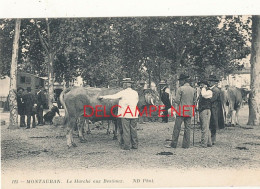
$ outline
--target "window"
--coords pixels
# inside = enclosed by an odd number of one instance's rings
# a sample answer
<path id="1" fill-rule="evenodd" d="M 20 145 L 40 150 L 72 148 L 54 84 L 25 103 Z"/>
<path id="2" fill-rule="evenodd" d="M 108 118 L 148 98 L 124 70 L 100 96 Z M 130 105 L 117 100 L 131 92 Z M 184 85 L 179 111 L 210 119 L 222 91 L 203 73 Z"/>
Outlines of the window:
<path id="1" fill-rule="evenodd" d="M 26 85 L 27 84 L 31 84 L 31 77 L 26 77 L 25 80 Z"/>
<path id="2" fill-rule="evenodd" d="M 25 76 L 21 76 L 20 79 L 20 83 L 25 83 Z"/>

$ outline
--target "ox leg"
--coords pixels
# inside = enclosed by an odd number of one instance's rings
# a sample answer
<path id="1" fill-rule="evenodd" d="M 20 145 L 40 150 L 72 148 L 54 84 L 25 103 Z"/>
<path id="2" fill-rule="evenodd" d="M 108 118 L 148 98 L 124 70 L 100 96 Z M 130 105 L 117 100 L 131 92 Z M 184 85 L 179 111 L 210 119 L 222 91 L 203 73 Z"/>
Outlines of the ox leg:
<path id="1" fill-rule="evenodd" d="M 237 125 L 239 125 L 238 114 L 239 114 L 239 110 L 238 108 L 235 114 L 236 121 L 235 119 L 236 126 Z"/>
<path id="2" fill-rule="evenodd" d="M 84 124 L 85 120 L 82 118 L 80 118 L 80 120 L 78 124 L 79 138 L 81 143 L 86 143 L 86 140 L 83 133 Z"/>
<path id="3" fill-rule="evenodd" d="M 113 135 L 113 140 L 117 140 L 118 137 L 117 136 L 118 131 L 117 133 L 118 127 L 118 120 L 115 120 L 114 123 L 114 128 L 113 132 L 114 136 Z"/>
<path id="4" fill-rule="evenodd" d="M 67 132 L 66 136 L 67 140 L 67 144 L 68 148 L 73 147 L 71 146 L 76 147 L 76 144 L 74 143 L 73 134 L 73 130 L 76 123 L 76 119 L 75 118 L 71 118 L 69 122 L 69 125 L 67 125 Z"/>
<path id="5" fill-rule="evenodd" d="M 235 126 L 236 118 L 236 113 L 233 109 L 231 112 L 231 126 L 234 127 Z"/>
<path id="6" fill-rule="evenodd" d="M 88 127 L 87 134 L 91 134 L 90 125 L 89 124 L 89 120 L 87 120 Z"/>
<path id="7" fill-rule="evenodd" d="M 108 122 L 107 135 L 111 134 L 110 133 L 110 120 L 108 120 Z"/>

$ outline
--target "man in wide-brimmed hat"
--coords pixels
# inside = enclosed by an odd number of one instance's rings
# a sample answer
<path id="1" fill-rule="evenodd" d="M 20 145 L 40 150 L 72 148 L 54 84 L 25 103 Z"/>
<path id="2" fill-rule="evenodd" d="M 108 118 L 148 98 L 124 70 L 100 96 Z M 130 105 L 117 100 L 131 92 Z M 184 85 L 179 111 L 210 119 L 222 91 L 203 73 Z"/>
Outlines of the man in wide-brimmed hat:
<path id="1" fill-rule="evenodd" d="M 198 105 L 199 115 L 201 126 L 201 146 L 205 148 L 207 147 L 211 147 L 212 145 L 211 137 L 211 133 L 209 129 L 210 120 L 211 114 L 211 109 L 210 111 L 211 105 L 211 99 L 213 95 L 212 91 L 208 88 L 209 86 L 209 82 L 208 84 L 207 80 L 202 80 L 198 82 L 199 87 L 200 85 L 201 91 L 199 97 L 199 101 Z"/>
<path id="2" fill-rule="evenodd" d="M 31 118 L 33 118 L 32 127 L 33 128 L 37 127 L 36 126 L 35 116 L 34 109 L 34 105 L 36 101 L 35 100 L 35 96 L 36 95 L 32 94 L 31 89 L 29 86 L 27 89 L 27 92 L 24 96 L 25 109 L 25 113 L 27 118 L 27 125 L 26 129 L 30 129 L 31 122 Z"/>
<path id="3" fill-rule="evenodd" d="M 118 123 L 119 129 L 119 139 L 120 147 L 125 150 L 136 149 L 138 148 L 138 144 L 137 131 L 136 131 L 138 115 L 132 114 L 134 115 L 129 115 L 129 113 L 125 114 L 127 108 L 129 107 L 132 113 L 133 112 L 134 112 L 136 108 L 139 98 L 138 93 L 134 90 L 131 87 L 133 82 L 130 78 L 126 78 L 122 80 L 124 90 L 121 91 L 113 95 L 100 96 L 98 99 L 119 99 L 119 103 L 118 114 L 119 118 L 120 118 Z"/>
<path id="4" fill-rule="evenodd" d="M 211 133 L 212 144 L 214 145 L 216 142 L 216 133 L 217 129 L 221 129 L 224 128 L 224 122 L 223 111 L 221 103 L 221 92 L 219 88 L 217 87 L 219 80 L 215 75 L 210 75 L 208 81 L 209 81 L 210 89 L 212 90 L 213 94 L 212 98 L 211 99 L 211 111 L 210 126 L 209 126 Z"/>
<path id="5" fill-rule="evenodd" d="M 185 148 L 189 148 L 190 144 L 190 138 L 191 122 L 191 118 L 193 113 L 192 108 L 191 106 L 194 105 L 196 100 L 195 89 L 190 86 L 190 79 L 189 75 L 181 74 L 178 80 L 179 80 L 180 87 L 177 89 L 175 101 L 176 105 L 175 107 L 177 110 L 180 106 L 181 108 L 181 114 L 179 115 L 177 114 L 173 132 L 171 145 L 165 147 L 169 147 L 176 148 L 177 146 L 178 140 L 181 128 L 182 123 L 183 121 L 185 126 L 182 147 Z M 183 110 L 185 106 L 185 116 Z"/>

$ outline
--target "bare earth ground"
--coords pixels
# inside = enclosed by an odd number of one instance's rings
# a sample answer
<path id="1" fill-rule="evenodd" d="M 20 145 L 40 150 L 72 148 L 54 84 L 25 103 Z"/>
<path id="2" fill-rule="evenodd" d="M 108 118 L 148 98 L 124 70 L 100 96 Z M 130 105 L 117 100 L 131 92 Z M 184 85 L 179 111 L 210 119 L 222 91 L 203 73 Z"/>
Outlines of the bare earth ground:
<path id="1" fill-rule="evenodd" d="M 87 136 L 87 143 L 79 143 L 79 139 L 74 135 L 76 143 L 78 147 L 68 149 L 66 145 L 65 129 L 61 126 L 56 127 L 51 125 L 39 126 L 37 128 L 28 130 L 24 129 L 13 130 L 7 129 L 7 125 L 1 125 L 1 154 L 2 176 L 9 175 L 16 172 L 23 174 L 34 172 L 39 173 L 49 171 L 50 174 L 78 171 L 86 172 L 100 170 L 159 170 L 163 169 L 168 170 L 178 170 L 183 171 L 191 169 L 198 170 L 202 169 L 219 170 L 224 170 L 233 169 L 237 170 L 246 169 L 259 170 L 260 166 L 260 127 L 246 125 L 248 114 L 248 108 L 246 105 L 240 112 L 239 120 L 240 119 L 241 126 L 235 127 L 228 127 L 217 132 L 217 144 L 211 148 L 199 148 L 200 132 L 198 128 L 195 131 L 195 145 L 188 149 L 184 149 L 180 148 L 182 142 L 183 130 L 179 139 L 179 147 L 176 149 L 170 149 L 163 147 L 170 142 L 165 140 L 171 138 L 174 122 L 170 122 L 167 124 L 156 122 L 151 122 L 141 125 L 142 130 L 138 130 L 139 144 L 139 150 L 124 151 L 119 148 L 117 141 L 112 140 L 112 134 L 107 135 L 105 128 L 99 130 L 92 125 L 92 133 Z M 1 113 L 1 120 L 8 120 L 9 113 Z M 159 155 L 160 152 L 172 152 L 174 155 Z"/>

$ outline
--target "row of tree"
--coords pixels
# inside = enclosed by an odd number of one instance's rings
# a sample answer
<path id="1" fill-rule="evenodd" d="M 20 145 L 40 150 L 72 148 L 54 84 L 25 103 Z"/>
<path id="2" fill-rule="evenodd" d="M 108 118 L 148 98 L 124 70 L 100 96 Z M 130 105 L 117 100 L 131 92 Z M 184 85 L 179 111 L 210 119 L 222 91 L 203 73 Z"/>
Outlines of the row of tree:
<path id="1" fill-rule="evenodd" d="M 82 76 L 85 81 L 92 86 L 118 86 L 121 79 L 127 76 L 137 81 L 141 79 L 158 82 L 162 79 L 167 79 L 174 87 L 177 75 L 181 72 L 187 72 L 193 76 L 205 77 L 213 72 L 221 77 L 243 67 L 241 60 L 250 54 L 251 31 L 251 17 L 233 16 L 216 16 L 212 17 L 152 17 L 106 18 L 48 19 L 22 19 L 21 23 L 18 53 L 18 69 L 42 76 L 49 76 L 49 102 L 53 96 L 53 81 L 69 81 L 78 76 Z M 2 44 L 0 48 L 1 62 L 1 75 L 9 75 L 10 71 L 11 54 L 13 49 L 12 43 L 14 39 L 14 28 L 15 20 L 3 19 L 0 24 L 0 39 Z"/>

